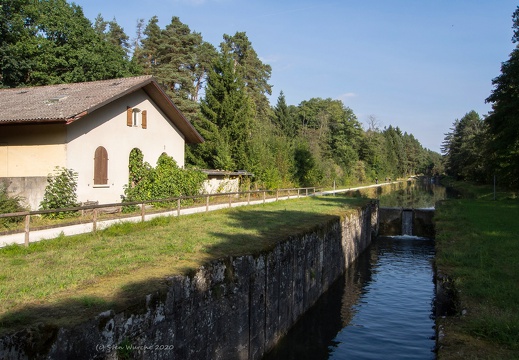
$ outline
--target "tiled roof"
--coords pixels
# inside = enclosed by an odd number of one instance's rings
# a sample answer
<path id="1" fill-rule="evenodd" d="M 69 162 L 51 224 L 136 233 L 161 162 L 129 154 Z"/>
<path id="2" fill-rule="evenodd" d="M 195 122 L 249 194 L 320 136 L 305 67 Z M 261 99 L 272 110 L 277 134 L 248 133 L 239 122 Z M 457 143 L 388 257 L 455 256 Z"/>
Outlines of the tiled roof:
<path id="1" fill-rule="evenodd" d="M 145 85 L 153 80 L 151 76 L 141 76 L 137 77 L 79 83 L 7 89 L 0 89 L 0 122 L 27 122 L 66 121 L 74 118 L 81 113 L 93 111 L 101 106 Z"/>
<path id="2" fill-rule="evenodd" d="M 198 133 L 180 112 L 151 76 L 140 76 L 127 78 L 78 83 L 7 89 L 0 89 L 0 125 L 57 122 L 69 122 L 74 121 L 113 101 L 137 90 L 143 88 L 148 94 L 163 110 L 185 136 L 187 142 L 203 142 L 203 138 Z"/>

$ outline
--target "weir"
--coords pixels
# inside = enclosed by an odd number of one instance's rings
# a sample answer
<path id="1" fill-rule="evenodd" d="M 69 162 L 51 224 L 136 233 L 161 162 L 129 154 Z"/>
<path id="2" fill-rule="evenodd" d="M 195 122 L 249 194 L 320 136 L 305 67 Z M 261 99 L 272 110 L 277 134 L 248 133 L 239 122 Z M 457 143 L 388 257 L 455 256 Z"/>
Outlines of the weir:
<path id="1" fill-rule="evenodd" d="M 435 234 L 433 219 L 435 210 L 430 208 L 422 209 L 407 208 L 387 207 L 379 207 L 379 229 L 378 236 L 408 235 L 431 238 L 434 238 Z"/>

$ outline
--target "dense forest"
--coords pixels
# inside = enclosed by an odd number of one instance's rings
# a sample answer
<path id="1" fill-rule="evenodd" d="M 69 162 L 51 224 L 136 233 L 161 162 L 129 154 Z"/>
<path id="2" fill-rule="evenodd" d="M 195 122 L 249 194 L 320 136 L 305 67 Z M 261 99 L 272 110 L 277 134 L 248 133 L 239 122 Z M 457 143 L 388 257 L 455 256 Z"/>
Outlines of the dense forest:
<path id="1" fill-rule="evenodd" d="M 483 118 L 474 111 L 469 111 L 464 117 L 455 120 L 452 127 L 445 137 L 442 148 L 446 173 L 461 180 L 467 180 L 482 183 L 490 183 L 496 178 L 499 185 L 513 189 L 519 188 L 519 6 L 512 15 L 514 35 L 512 39 L 513 43 L 517 44 L 511 53 L 508 60 L 502 63 L 501 74 L 492 80 L 494 89 L 485 101 L 492 104 L 492 111 Z"/>
<path id="2" fill-rule="evenodd" d="M 377 179 L 404 177 L 417 173 L 436 174 L 443 172 L 440 154 L 423 148 L 414 136 L 392 126 L 381 128 L 376 117 L 370 117 L 369 123 L 362 125 L 352 110 L 338 100 L 315 97 L 294 105 L 288 105 L 281 90 L 275 104 L 271 105 L 272 86 L 269 82 L 272 68 L 261 61 L 244 31 L 231 35 L 224 34 L 218 47 L 203 40 L 202 34 L 193 31 L 177 17 L 172 17 L 171 22 L 161 29 L 158 17 L 138 20 L 132 40 L 114 20 L 106 21 L 100 13 L 93 23 L 84 16 L 81 7 L 63 0 L 2 0 L 0 11 L 0 87 L 15 87 L 98 80 L 146 74 L 151 74 L 205 139 L 205 143 L 187 148 L 186 164 L 191 167 L 233 170 L 246 170 L 255 174 L 254 186 L 265 188 L 319 185 L 330 186 L 334 181 L 338 186 L 373 181 Z"/>

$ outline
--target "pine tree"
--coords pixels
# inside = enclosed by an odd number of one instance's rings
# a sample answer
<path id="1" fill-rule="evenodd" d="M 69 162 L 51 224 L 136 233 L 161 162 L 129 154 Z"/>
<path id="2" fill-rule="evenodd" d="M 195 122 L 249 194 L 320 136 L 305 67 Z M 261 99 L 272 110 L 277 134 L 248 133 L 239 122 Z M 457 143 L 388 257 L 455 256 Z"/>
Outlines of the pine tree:
<path id="1" fill-rule="evenodd" d="M 506 62 L 502 63 L 501 70 L 501 74 L 491 81 L 495 87 L 491 94 L 485 101 L 492 103 L 492 110 L 485 121 L 488 126 L 489 134 L 491 138 L 489 152 L 494 155 L 494 170 L 499 176 L 504 183 L 515 188 L 519 187 L 519 49 L 517 45 Z M 519 43 L 519 6 L 513 14 L 513 23 L 514 35 L 512 41 L 517 44 Z"/>
<path id="2" fill-rule="evenodd" d="M 217 168 L 222 166 L 227 170 L 233 170 L 247 168 L 248 142 L 251 135 L 252 125 L 251 120 L 252 114 L 250 100 L 243 90 L 244 86 L 243 81 L 234 70 L 233 59 L 221 54 L 209 74 L 205 97 L 201 102 L 201 112 L 204 118 L 212 124 L 213 132 L 212 137 L 219 142 L 211 145 L 217 147 L 213 151 L 216 155 L 215 163 L 208 165 L 213 165 Z M 204 124 L 199 122 L 199 126 Z"/>

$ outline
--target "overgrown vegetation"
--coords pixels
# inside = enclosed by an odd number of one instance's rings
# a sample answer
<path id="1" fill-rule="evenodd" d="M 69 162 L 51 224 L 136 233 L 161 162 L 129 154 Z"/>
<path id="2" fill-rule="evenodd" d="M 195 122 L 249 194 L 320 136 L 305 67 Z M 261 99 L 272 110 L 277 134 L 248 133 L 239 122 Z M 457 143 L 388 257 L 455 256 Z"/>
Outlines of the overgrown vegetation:
<path id="1" fill-rule="evenodd" d="M 0 181 L 0 214 L 12 213 L 21 212 L 26 210 L 22 204 L 23 200 L 21 197 L 17 196 L 12 197 L 8 196 L 6 187 Z M 10 217 L 8 218 L 0 218 L 0 228 L 8 229 L 15 225 L 24 219 L 21 217 Z"/>
<path id="2" fill-rule="evenodd" d="M 193 271 L 205 262 L 224 257 L 256 253 L 267 249 L 291 235 L 312 229 L 358 208 L 367 199 L 337 196 L 333 197 L 311 197 L 179 217 L 161 217 L 138 224 L 122 223 L 96 233 L 65 237 L 33 243 L 28 247 L 13 245 L 0 249 L 0 327 L 3 331 L 32 322 L 43 320 L 54 323 L 77 321 L 77 316 L 87 317 L 107 309 L 118 309 L 127 305 L 141 295 L 145 295 L 163 287 L 167 276 Z"/>
<path id="3" fill-rule="evenodd" d="M 56 166 L 54 174 L 49 174 L 47 178 L 47 184 L 45 190 L 43 199 L 40 203 L 40 209 L 43 210 L 58 209 L 75 207 L 79 206 L 76 193 L 77 185 L 77 177 L 78 175 L 74 170 Z M 41 216 L 52 218 L 63 218 L 77 215 L 77 212 L 73 211 L 66 211 L 64 212 L 57 212 L 45 214 Z"/>
<path id="4" fill-rule="evenodd" d="M 438 270 L 452 278 L 460 300 L 459 312 L 456 316 L 436 319 L 443 329 L 445 337 L 440 340 L 439 359 L 515 359 L 519 357 L 519 286 L 519 249 L 517 238 L 519 231 L 519 203 L 514 194 L 501 191 L 496 194 L 497 200 L 493 200 L 494 194 L 493 189 L 487 186 L 471 186 L 473 199 L 449 200 L 441 203 L 436 212 L 437 251 L 436 260 Z M 462 188 L 467 189 L 467 185 L 463 183 Z"/>
<path id="5" fill-rule="evenodd" d="M 125 194 L 124 201 L 141 201 L 159 199 L 167 199 L 175 197 L 198 195 L 207 176 L 203 173 L 199 171 L 179 168 L 175 160 L 170 156 L 163 154 L 159 157 L 155 168 L 143 161 L 143 153 L 138 149 L 133 149 L 130 154 L 129 169 L 129 182 L 125 189 Z M 155 204 L 155 206 L 166 206 L 167 204 L 163 202 Z"/>

